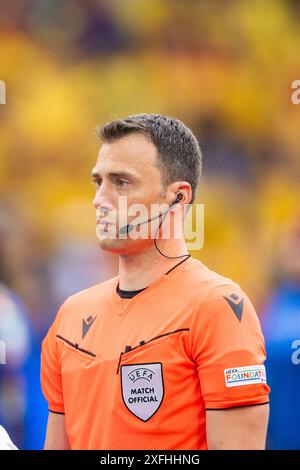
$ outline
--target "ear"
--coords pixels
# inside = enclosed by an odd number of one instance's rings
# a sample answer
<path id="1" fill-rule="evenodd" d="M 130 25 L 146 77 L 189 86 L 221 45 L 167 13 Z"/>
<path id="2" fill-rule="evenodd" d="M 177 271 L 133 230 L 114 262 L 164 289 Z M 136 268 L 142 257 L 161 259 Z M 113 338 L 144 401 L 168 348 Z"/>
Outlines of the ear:
<path id="1" fill-rule="evenodd" d="M 172 192 L 174 192 L 174 204 L 178 203 L 189 204 L 192 199 L 192 189 L 190 183 L 189 183 L 185 181 L 180 181 L 182 182 L 178 182 L 174 183 L 169 187 Z"/>

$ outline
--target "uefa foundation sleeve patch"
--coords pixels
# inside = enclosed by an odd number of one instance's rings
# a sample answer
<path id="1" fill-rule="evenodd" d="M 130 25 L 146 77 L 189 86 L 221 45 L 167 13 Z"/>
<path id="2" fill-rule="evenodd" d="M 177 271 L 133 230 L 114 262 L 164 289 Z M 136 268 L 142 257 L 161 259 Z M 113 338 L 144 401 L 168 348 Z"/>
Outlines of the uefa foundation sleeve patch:
<path id="1" fill-rule="evenodd" d="M 226 387 L 230 387 L 246 385 L 266 383 L 266 373 L 264 365 L 254 365 L 252 366 L 248 366 L 235 368 L 225 369 L 224 371 Z"/>

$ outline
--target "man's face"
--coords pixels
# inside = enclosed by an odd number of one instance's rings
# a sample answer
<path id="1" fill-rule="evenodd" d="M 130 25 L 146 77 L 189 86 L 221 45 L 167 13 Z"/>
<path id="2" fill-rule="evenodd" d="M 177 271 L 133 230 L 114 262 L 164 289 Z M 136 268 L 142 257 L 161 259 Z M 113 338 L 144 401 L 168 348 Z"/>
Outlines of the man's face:
<path id="1" fill-rule="evenodd" d="M 111 143 L 105 143 L 101 146 L 98 156 L 96 165 L 92 171 L 93 179 L 96 184 L 96 193 L 93 204 L 96 209 L 97 227 L 97 232 L 101 248 L 119 254 L 130 254 L 141 251 L 151 244 L 151 238 L 144 238 L 132 239 L 129 235 L 120 239 L 119 230 L 124 224 L 119 220 L 120 216 L 127 216 L 125 226 L 138 217 L 139 213 L 128 215 L 128 210 L 132 204 L 142 204 L 148 209 L 146 220 L 151 217 L 151 203 L 165 203 L 162 192 L 161 174 L 157 166 L 157 149 L 150 139 L 141 134 L 135 133 L 119 139 Z M 125 215 L 123 209 L 119 210 L 120 196 L 126 203 L 127 210 Z M 108 226 L 105 222 L 112 222 Z"/>

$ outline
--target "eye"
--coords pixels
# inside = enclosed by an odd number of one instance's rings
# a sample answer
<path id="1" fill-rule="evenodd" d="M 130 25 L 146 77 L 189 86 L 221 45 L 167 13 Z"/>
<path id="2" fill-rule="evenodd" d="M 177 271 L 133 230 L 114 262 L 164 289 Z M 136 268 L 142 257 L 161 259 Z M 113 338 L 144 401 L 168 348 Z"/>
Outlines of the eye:
<path id="1" fill-rule="evenodd" d="M 103 180 L 96 179 L 98 180 L 93 180 L 92 183 L 96 188 L 97 189 L 99 189 L 101 185 L 102 181 Z"/>
<path id="2" fill-rule="evenodd" d="M 125 179 L 118 178 L 116 181 L 117 186 L 121 187 L 125 187 L 128 183 L 129 185 L 128 181 L 124 180 Z"/>

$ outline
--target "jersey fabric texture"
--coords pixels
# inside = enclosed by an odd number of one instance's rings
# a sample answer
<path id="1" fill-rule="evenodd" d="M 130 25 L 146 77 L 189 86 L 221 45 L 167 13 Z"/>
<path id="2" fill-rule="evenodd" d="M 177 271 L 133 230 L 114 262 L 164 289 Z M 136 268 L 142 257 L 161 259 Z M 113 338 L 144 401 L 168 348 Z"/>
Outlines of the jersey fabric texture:
<path id="1" fill-rule="evenodd" d="M 73 295 L 63 303 L 42 345 L 41 384 L 51 412 L 65 414 L 66 428 L 71 449 L 144 449 L 207 450 L 206 433 L 206 410 L 268 403 L 269 388 L 262 371 L 266 356 L 263 336 L 258 318 L 251 302 L 238 284 L 212 271 L 197 259 L 187 258 L 132 298 L 122 298 L 117 294 L 118 276 Z"/>

